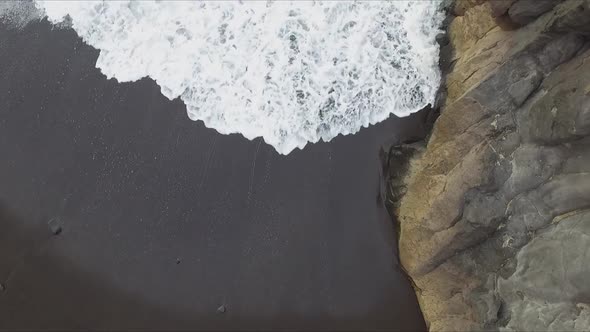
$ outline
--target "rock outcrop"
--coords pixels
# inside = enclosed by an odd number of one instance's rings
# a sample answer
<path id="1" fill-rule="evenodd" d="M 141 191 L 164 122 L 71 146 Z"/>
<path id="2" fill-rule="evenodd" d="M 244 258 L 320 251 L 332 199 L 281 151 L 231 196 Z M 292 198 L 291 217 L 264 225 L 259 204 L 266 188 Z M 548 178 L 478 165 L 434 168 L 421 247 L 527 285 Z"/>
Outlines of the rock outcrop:
<path id="1" fill-rule="evenodd" d="M 397 148 L 400 159 L 391 169 L 407 169 L 404 175 L 393 180 L 390 189 L 398 203 L 394 209 L 400 224 L 400 254 L 402 263 L 414 283 L 423 312 L 431 330 L 590 330 L 590 169 L 590 0 L 494 0 L 457 1 L 448 27 L 449 45 L 442 51 L 449 57 L 442 94 L 445 98 L 426 147 L 405 146 Z M 414 151 L 414 158 L 403 158 L 407 151 Z"/>

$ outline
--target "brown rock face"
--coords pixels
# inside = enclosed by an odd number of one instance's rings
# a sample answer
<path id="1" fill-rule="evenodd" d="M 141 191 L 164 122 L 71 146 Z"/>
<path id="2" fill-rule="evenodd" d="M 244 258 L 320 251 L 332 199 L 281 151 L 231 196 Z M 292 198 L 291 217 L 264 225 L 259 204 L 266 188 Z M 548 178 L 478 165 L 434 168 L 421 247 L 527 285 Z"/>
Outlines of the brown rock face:
<path id="1" fill-rule="evenodd" d="M 410 167 L 404 178 L 395 180 L 404 187 L 396 212 L 401 227 L 400 244 L 401 261 L 415 283 L 424 314 L 431 330 L 590 330 L 590 175 L 590 0 L 542 1 L 517 0 L 499 3 L 475 2 L 451 22 L 448 29 L 450 42 L 454 47 L 454 66 L 446 76 L 447 98 L 425 149 L 409 162 Z M 506 31 L 494 17 L 507 15 L 525 27 Z"/>

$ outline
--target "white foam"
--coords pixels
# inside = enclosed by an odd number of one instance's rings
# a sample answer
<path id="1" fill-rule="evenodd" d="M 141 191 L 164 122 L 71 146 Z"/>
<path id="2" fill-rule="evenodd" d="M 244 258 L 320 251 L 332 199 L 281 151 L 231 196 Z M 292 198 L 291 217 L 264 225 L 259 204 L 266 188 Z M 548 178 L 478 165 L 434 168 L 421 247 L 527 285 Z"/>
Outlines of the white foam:
<path id="1" fill-rule="evenodd" d="M 156 81 L 164 95 L 171 99 L 179 97 L 185 102 L 190 119 L 199 120 L 223 134 L 240 133 L 250 140 L 261 136 L 280 153 L 287 154 L 295 148 L 303 148 L 307 142 L 327 141 L 338 135 L 355 133 L 361 128 L 384 120 L 391 114 L 406 116 L 433 102 L 440 80 L 438 65 L 438 46 L 435 40 L 443 16 L 439 11 L 440 1 L 278 1 L 45 1 L 37 0 L 37 4 L 54 24 L 60 22 L 69 14 L 73 27 L 86 43 L 100 50 L 97 66 L 108 77 L 125 83 L 149 76 Z"/>
<path id="2" fill-rule="evenodd" d="M 37 21 L 43 17 L 42 13 L 32 2 L 24 1 L 6 1 L 0 0 L 0 22 L 8 28 L 13 29 L 22 29 L 29 23 Z"/>

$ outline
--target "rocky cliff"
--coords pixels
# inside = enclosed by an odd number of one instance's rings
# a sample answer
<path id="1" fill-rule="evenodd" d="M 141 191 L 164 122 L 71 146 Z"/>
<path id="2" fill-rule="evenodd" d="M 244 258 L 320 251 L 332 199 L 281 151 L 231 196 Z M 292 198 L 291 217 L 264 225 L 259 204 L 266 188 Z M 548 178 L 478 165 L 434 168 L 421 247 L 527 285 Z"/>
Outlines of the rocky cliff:
<path id="1" fill-rule="evenodd" d="M 445 60 L 441 64 L 446 74 L 440 98 L 440 113 L 424 149 L 416 144 L 398 147 L 394 151 L 391 171 L 399 175 L 390 182 L 390 193 L 396 202 L 395 211 L 400 224 L 400 253 L 402 263 L 414 283 L 423 312 L 431 330 L 589 330 L 590 323 L 590 0 L 458 0 L 449 9 L 448 38 L 440 38 Z"/>

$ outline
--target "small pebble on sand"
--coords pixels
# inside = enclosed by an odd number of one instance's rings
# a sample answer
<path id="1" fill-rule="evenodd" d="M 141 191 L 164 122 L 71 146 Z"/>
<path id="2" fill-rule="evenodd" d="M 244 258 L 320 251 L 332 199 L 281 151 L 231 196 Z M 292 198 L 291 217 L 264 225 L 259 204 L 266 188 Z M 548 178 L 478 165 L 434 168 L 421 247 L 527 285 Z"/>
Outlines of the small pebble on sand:
<path id="1" fill-rule="evenodd" d="M 59 235 L 62 231 L 61 220 L 58 218 L 53 218 L 48 221 L 48 225 L 51 231 L 54 235 Z"/>

